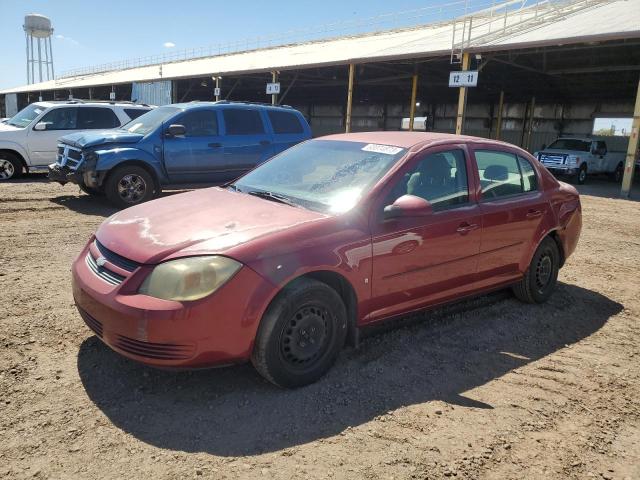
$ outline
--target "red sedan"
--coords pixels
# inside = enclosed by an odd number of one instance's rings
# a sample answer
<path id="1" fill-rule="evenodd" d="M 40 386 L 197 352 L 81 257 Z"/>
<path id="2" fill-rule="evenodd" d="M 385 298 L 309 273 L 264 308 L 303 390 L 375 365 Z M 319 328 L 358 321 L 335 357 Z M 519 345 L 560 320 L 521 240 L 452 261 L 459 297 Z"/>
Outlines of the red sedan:
<path id="1" fill-rule="evenodd" d="M 581 229 L 581 205 L 575 188 L 558 181 L 527 152 L 509 144 L 480 138 L 426 133 L 371 132 L 328 136 L 302 143 L 273 158 L 231 184 L 167 197 L 124 210 L 105 220 L 73 265 L 73 295 L 84 321 L 107 345 L 128 358 L 159 367 L 194 368 L 250 361 L 263 376 L 279 386 L 296 387 L 316 381 L 331 367 L 345 342 L 357 342 L 359 328 L 380 321 L 499 288 L 511 287 L 518 298 L 526 302 L 545 302 L 555 288 L 559 269 L 576 247 Z"/>

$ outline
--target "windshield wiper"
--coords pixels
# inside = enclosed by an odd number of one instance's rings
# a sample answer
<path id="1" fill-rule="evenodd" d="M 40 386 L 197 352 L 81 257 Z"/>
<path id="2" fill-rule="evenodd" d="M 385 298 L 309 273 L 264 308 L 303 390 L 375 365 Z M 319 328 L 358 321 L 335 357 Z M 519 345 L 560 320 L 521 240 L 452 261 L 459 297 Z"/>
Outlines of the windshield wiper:
<path id="1" fill-rule="evenodd" d="M 288 197 L 268 191 L 253 190 L 245 192 L 245 193 L 269 200 L 274 201 L 288 205 L 294 207 L 301 207 L 290 200 Z"/>

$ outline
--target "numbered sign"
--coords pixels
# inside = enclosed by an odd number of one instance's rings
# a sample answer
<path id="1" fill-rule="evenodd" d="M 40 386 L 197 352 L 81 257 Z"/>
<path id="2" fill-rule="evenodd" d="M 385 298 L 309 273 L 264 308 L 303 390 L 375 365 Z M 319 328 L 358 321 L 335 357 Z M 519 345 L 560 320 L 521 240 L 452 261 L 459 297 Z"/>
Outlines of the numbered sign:
<path id="1" fill-rule="evenodd" d="M 449 79 L 449 87 L 476 87 L 478 79 L 478 71 L 451 71 Z"/>
<path id="2" fill-rule="evenodd" d="M 214 96 L 220 96 L 221 94 L 221 89 L 217 87 L 215 88 L 214 89 Z"/>
<path id="3" fill-rule="evenodd" d="M 279 82 L 277 83 L 267 83 L 266 88 L 266 94 L 271 95 L 280 93 L 280 84 Z"/>

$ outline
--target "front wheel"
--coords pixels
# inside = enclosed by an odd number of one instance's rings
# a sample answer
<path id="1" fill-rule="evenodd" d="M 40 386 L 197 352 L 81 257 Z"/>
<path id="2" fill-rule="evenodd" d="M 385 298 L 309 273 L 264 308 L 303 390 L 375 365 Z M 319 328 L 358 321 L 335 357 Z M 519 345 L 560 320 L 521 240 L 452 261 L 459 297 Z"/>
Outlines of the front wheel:
<path id="1" fill-rule="evenodd" d="M 586 180 L 587 176 L 587 166 L 583 164 L 580 168 L 577 174 L 575 174 L 573 178 L 574 182 L 580 185 L 584 184 Z"/>
<path id="2" fill-rule="evenodd" d="M 144 168 L 137 166 L 123 166 L 110 173 L 105 184 L 105 192 L 109 200 L 118 207 L 124 208 L 148 201 L 153 198 L 155 190 L 155 185 L 152 177 Z"/>
<path id="3" fill-rule="evenodd" d="M 21 176 L 23 168 L 21 161 L 13 155 L 9 153 L 0 153 L 0 181 L 7 180 L 15 179 Z"/>
<path id="4" fill-rule="evenodd" d="M 622 162 L 620 162 L 617 166 L 615 170 L 611 175 L 613 181 L 617 183 L 621 183 L 623 179 L 624 173 L 624 166 Z"/>
<path id="5" fill-rule="evenodd" d="M 516 297 L 522 301 L 528 303 L 543 303 L 549 298 L 556 286 L 560 262 L 560 255 L 558 247 L 555 241 L 551 237 L 546 237 L 541 243 L 534 254 L 528 269 L 521 281 L 513 287 L 513 291 Z"/>
<path id="6" fill-rule="evenodd" d="M 327 372 L 335 361 L 345 341 L 347 332 L 347 314 L 345 306 L 337 292 L 324 283 L 310 279 L 300 279 L 287 287 L 276 297 L 264 315 L 259 328 L 252 357 L 252 363 L 260 374 L 275 385 L 286 388 L 300 387 L 315 382 Z"/>

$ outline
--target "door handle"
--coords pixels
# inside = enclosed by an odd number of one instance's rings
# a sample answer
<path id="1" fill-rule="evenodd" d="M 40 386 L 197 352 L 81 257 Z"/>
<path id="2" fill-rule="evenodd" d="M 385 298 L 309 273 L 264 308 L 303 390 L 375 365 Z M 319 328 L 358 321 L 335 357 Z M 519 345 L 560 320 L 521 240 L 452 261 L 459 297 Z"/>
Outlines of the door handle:
<path id="1" fill-rule="evenodd" d="M 271 142 L 267 140 L 263 140 L 259 142 L 262 145 L 267 145 L 271 144 Z"/>
<path id="2" fill-rule="evenodd" d="M 209 143 L 208 146 L 212 148 L 217 148 L 222 147 L 222 144 L 217 142 L 213 142 L 215 143 Z"/>
<path id="3" fill-rule="evenodd" d="M 464 235 L 479 228 L 479 225 L 475 224 L 470 224 L 466 222 L 464 222 L 456 230 L 458 234 Z"/>
<path id="4" fill-rule="evenodd" d="M 530 209 L 526 215 L 527 220 L 528 219 L 533 219 L 542 216 L 543 212 L 540 210 L 534 210 L 532 209 L 531 211 Z"/>

